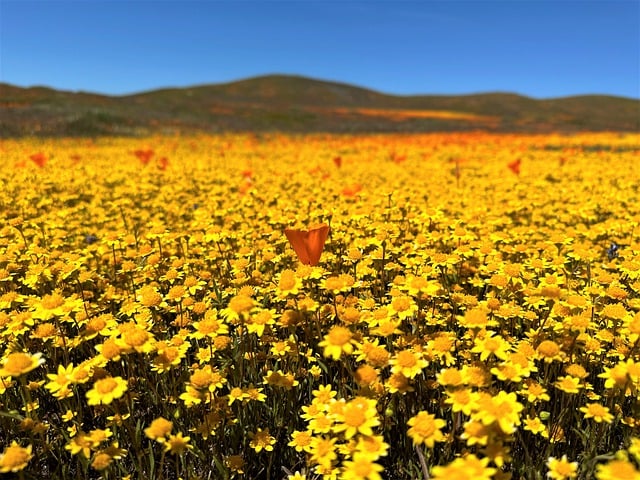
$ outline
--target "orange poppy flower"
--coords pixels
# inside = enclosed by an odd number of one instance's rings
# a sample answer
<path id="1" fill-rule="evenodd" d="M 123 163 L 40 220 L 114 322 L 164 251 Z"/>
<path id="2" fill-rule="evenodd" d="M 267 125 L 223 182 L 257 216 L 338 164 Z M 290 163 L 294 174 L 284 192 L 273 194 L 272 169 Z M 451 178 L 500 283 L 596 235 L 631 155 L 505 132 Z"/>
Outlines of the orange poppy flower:
<path id="1" fill-rule="evenodd" d="M 400 164 L 407 160 L 407 156 L 405 155 L 399 155 L 395 152 L 392 152 L 391 157 L 393 162 L 397 164 Z"/>
<path id="2" fill-rule="evenodd" d="M 164 171 L 167 167 L 169 163 L 169 161 L 167 157 L 161 157 L 158 162 L 158 166 L 160 169 Z"/>
<path id="3" fill-rule="evenodd" d="M 337 156 L 333 158 L 333 160 L 334 164 L 339 168 L 341 167 L 342 163 L 342 158 L 339 156 Z"/>
<path id="4" fill-rule="evenodd" d="M 286 236 L 297 255 L 301 263 L 308 265 L 314 266 L 318 264 L 329 232 L 329 226 L 323 223 L 307 230 L 285 229 L 284 232 Z"/>
<path id="5" fill-rule="evenodd" d="M 342 195 L 349 197 L 353 197 L 357 195 L 363 188 L 361 184 L 353 184 L 355 185 L 345 187 L 342 191 Z"/>
<path id="6" fill-rule="evenodd" d="M 250 177 L 243 177 L 239 185 L 238 190 L 241 195 L 243 195 L 249 191 L 253 184 L 252 178 Z"/>
<path id="7" fill-rule="evenodd" d="M 47 161 L 47 157 L 44 153 L 40 152 L 38 152 L 38 153 L 30 155 L 30 157 L 29 157 L 37 166 L 41 168 L 45 165 Z"/>
<path id="8" fill-rule="evenodd" d="M 136 157 L 140 160 L 143 165 L 147 165 L 153 156 L 154 155 L 154 151 L 150 149 L 146 149 L 148 150 L 136 150 L 133 152 Z"/>
<path id="9" fill-rule="evenodd" d="M 509 169 L 511 169 L 512 172 L 518 175 L 520 174 L 521 160 L 522 159 L 518 159 L 512 162 L 507 165 Z"/>

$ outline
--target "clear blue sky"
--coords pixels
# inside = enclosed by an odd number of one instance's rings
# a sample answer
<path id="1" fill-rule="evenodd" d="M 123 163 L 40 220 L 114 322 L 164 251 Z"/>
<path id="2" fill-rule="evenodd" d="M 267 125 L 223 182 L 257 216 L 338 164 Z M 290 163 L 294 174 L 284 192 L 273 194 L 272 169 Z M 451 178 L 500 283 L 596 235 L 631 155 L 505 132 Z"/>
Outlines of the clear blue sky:
<path id="1" fill-rule="evenodd" d="M 198 1 L 0 0 L 0 80 L 20 86 L 45 85 L 67 90 L 80 90 L 114 94 L 130 93 L 162 87 L 225 82 L 268 73 L 288 73 L 351 83 L 389 93 L 455 94 L 494 91 L 511 91 L 539 98 L 592 93 L 640 97 L 640 0 L 466 1 L 346 0 Z"/>

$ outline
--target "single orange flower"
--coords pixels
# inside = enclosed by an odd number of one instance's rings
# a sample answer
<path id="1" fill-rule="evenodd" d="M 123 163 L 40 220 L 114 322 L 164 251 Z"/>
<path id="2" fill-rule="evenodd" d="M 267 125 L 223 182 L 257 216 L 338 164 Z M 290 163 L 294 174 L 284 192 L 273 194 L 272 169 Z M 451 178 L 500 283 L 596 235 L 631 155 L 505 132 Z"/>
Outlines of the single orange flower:
<path id="1" fill-rule="evenodd" d="M 518 175 L 520 174 L 521 160 L 522 159 L 517 159 L 507 165 L 510 170 L 515 174 Z"/>
<path id="2" fill-rule="evenodd" d="M 351 186 L 346 187 L 342 190 L 342 194 L 345 196 L 349 197 L 353 197 L 357 195 L 363 188 L 361 184 L 358 183 Z"/>
<path id="3" fill-rule="evenodd" d="M 241 195 L 243 195 L 248 192 L 251 188 L 253 184 L 252 178 L 250 177 L 243 177 L 239 185 L 238 190 Z"/>
<path id="4" fill-rule="evenodd" d="M 136 157 L 140 160 L 143 165 L 147 165 L 150 161 L 154 154 L 154 152 L 151 148 L 146 150 L 136 150 L 133 152 Z"/>
<path id="5" fill-rule="evenodd" d="M 42 152 L 38 152 L 38 153 L 30 155 L 30 157 L 29 157 L 38 167 L 43 168 L 46 163 L 48 159 L 46 155 Z"/>
<path id="6" fill-rule="evenodd" d="M 161 157 L 158 162 L 158 166 L 160 169 L 164 171 L 167 167 L 169 163 L 169 161 L 167 157 Z"/>
<path id="7" fill-rule="evenodd" d="M 399 155 L 395 152 L 392 152 L 391 157 L 393 162 L 397 164 L 400 164 L 407 160 L 407 156 L 405 155 Z"/>
<path id="8" fill-rule="evenodd" d="M 333 160 L 334 164 L 339 168 L 341 167 L 342 163 L 342 158 L 339 156 L 337 156 L 333 158 Z"/>
<path id="9" fill-rule="evenodd" d="M 283 231 L 297 255 L 299 260 L 304 264 L 314 266 L 318 264 L 329 232 L 329 226 L 323 223 L 308 230 L 286 229 Z"/>

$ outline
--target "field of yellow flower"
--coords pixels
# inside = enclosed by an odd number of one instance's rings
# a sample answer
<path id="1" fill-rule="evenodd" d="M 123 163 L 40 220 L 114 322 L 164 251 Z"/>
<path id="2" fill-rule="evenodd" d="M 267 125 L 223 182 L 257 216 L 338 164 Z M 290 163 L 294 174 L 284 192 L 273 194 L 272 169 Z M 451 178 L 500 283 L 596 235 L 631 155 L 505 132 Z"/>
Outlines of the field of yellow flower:
<path id="1" fill-rule="evenodd" d="M 640 135 L 527 136 L 466 134 L 339 136 L 234 135 L 121 139 L 4 140 L 0 147 L 0 229 L 0 478 L 103 479 L 342 479 L 346 480 L 465 479 L 640 479 Z"/>

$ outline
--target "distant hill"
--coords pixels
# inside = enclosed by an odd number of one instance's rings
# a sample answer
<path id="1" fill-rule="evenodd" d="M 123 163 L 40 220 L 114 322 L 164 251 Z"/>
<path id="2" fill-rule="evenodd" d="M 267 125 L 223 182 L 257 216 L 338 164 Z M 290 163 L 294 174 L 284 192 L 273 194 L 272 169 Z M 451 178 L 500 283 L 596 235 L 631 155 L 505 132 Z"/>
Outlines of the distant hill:
<path id="1" fill-rule="evenodd" d="M 158 90 L 123 96 L 109 96 L 90 93 L 61 91 L 43 87 L 23 88 L 0 83 L 0 136 L 7 137 L 31 135 L 54 136 L 142 135 L 152 133 L 245 131 L 322 132 L 415 132 L 480 130 L 510 132 L 640 131 L 640 100 L 609 96 L 590 95 L 538 100 L 511 93 L 489 93 L 453 96 L 439 95 L 399 96 L 386 94 L 346 84 L 318 80 L 296 76 L 270 75 L 222 84 Z"/>

